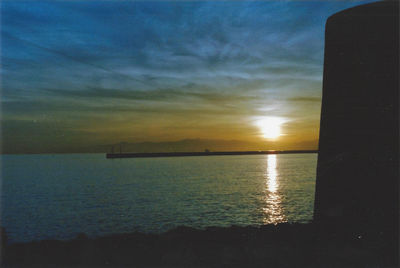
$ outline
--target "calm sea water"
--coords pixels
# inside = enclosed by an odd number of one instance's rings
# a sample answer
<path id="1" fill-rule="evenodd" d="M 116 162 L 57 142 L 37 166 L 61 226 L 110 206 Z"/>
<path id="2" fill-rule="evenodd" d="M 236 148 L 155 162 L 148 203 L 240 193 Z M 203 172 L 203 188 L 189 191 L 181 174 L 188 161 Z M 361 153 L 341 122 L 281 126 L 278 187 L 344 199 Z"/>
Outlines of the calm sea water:
<path id="1" fill-rule="evenodd" d="M 2 155 L 1 224 L 5 229 L 11 242 L 17 242 L 48 239 L 70 239 L 83 232 L 90 236 L 96 236 L 137 231 L 146 232 L 162 232 L 181 225 L 203 228 L 209 226 L 254 225 L 283 222 L 309 222 L 312 218 L 317 154 L 226 156 L 157 158 L 106 159 L 104 154 L 71 154 L 67 155 Z"/>

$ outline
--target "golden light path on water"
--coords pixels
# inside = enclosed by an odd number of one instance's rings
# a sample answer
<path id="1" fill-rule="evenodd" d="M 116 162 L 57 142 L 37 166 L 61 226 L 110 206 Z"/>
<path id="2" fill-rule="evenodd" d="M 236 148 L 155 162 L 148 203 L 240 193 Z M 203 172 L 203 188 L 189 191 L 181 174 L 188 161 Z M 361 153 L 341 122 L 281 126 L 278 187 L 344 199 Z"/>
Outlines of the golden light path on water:
<path id="1" fill-rule="evenodd" d="M 282 209 L 281 204 L 281 196 L 278 190 L 279 186 L 277 164 L 277 159 L 276 155 L 269 154 L 271 155 L 267 155 L 266 185 L 266 207 L 262 210 L 264 210 L 264 223 L 269 224 L 271 223 L 276 224 L 280 222 L 285 222 L 285 216 Z"/>

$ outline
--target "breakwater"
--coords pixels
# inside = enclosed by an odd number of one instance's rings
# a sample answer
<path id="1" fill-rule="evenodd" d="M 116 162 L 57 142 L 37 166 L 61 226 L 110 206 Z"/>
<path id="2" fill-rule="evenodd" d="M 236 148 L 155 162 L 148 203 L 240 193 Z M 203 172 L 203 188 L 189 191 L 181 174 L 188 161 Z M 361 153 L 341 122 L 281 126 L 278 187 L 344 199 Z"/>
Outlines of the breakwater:
<path id="1" fill-rule="evenodd" d="M 286 151 L 228 151 L 206 152 L 168 152 L 146 153 L 107 153 L 105 158 L 136 158 L 159 157 L 173 157 L 194 156 L 213 156 L 236 155 L 252 155 L 275 154 L 292 154 L 315 153 L 319 152 L 316 150 L 288 150 Z"/>

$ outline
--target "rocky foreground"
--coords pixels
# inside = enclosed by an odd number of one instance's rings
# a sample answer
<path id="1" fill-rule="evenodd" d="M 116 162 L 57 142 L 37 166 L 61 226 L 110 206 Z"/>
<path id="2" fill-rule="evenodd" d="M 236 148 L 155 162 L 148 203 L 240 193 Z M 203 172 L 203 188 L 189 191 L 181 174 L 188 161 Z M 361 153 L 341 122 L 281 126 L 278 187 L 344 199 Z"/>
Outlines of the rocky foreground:
<path id="1" fill-rule="evenodd" d="M 78 266 L 82 267 L 93 266 L 99 267 L 103 266 L 164 267 L 398 267 L 398 239 L 381 232 L 363 233 L 348 232 L 331 228 L 317 227 L 311 224 L 278 224 L 259 227 L 236 227 L 222 228 L 212 227 L 202 230 L 185 227 L 180 227 L 162 234 L 147 234 L 139 233 L 121 234 L 92 239 L 83 234 L 77 236 L 74 240 L 66 241 L 47 240 L 43 241 L 17 244 L 7 244 L 3 238 L 2 257 L 2 267 L 40 266 L 41 267 Z"/>

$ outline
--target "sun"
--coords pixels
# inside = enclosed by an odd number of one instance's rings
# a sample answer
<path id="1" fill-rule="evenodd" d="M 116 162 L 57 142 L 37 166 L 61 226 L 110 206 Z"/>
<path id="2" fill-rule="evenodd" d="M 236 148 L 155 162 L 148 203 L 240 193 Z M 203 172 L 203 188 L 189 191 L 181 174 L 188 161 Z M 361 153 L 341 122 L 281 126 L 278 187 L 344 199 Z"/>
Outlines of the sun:
<path id="1" fill-rule="evenodd" d="M 276 117 L 264 117 L 256 121 L 256 125 L 259 127 L 262 134 L 264 138 L 269 139 L 275 139 L 282 135 L 281 130 L 281 126 L 284 121 L 282 118 Z"/>

